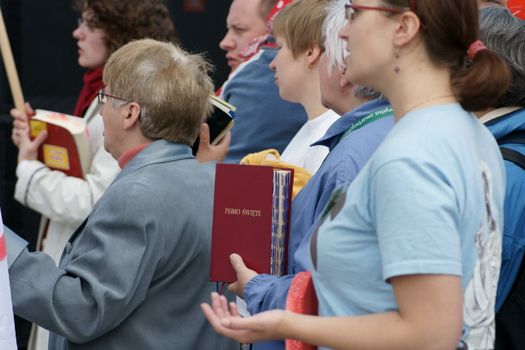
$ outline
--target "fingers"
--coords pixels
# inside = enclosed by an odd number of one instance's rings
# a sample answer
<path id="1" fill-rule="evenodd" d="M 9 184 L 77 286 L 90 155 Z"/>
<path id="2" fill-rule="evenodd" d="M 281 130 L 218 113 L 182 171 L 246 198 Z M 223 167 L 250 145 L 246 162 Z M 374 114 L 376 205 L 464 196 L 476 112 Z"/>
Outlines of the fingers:
<path id="1" fill-rule="evenodd" d="M 239 314 L 235 303 L 230 303 L 229 306 L 225 296 L 220 296 L 216 293 L 211 293 L 212 300 L 211 305 L 204 303 L 200 305 L 203 312 L 215 331 L 223 335 L 237 340 L 242 343 L 249 343 L 256 340 L 260 337 L 247 327 L 243 326 L 245 321 L 251 318 L 243 319 Z M 257 325 L 257 322 L 248 322 L 247 325 Z M 235 324 L 235 328 L 231 328 L 233 324 Z"/>
<path id="2" fill-rule="evenodd" d="M 13 126 L 11 138 L 14 144 L 18 147 L 22 141 L 26 141 L 29 142 L 29 128 L 27 124 L 27 122 L 21 122 L 15 121 Z"/>
<path id="3" fill-rule="evenodd" d="M 230 312 L 232 316 L 237 317 L 241 317 L 241 316 L 238 310 L 237 305 L 235 302 L 230 302 Z"/>
<path id="4" fill-rule="evenodd" d="M 18 129 L 25 130 L 25 131 L 29 130 L 29 126 L 28 122 L 24 119 L 24 120 L 19 119 L 15 119 L 13 122 L 13 128 Z"/>
<path id="5" fill-rule="evenodd" d="M 199 149 L 201 145 L 204 146 L 210 146 L 210 134 L 209 127 L 207 123 L 201 123 L 200 129 L 199 132 Z"/>
<path id="6" fill-rule="evenodd" d="M 43 130 L 43 131 L 39 133 L 32 143 L 32 145 L 34 149 L 38 149 L 43 142 L 47 139 L 48 134 L 46 130 Z"/>
<path id="7" fill-rule="evenodd" d="M 227 307 L 227 302 L 225 297 L 220 295 L 216 293 L 212 293 L 212 305 L 213 309 L 219 318 L 225 318 L 230 316 L 230 314 Z"/>
<path id="8" fill-rule="evenodd" d="M 220 296 L 216 293 L 212 293 L 211 297 L 212 299 L 211 306 L 205 303 L 201 304 L 201 308 L 209 322 L 210 322 L 216 331 L 223 333 L 224 331 L 223 327 L 228 327 L 229 322 L 229 318 L 231 318 L 231 315 L 228 309 L 228 304 L 227 300 L 224 296 Z"/>
<path id="9" fill-rule="evenodd" d="M 243 297 L 243 293 L 242 286 L 239 282 L 235 282 L 228 285 L 228 290 L 232 293 L 233 293 L 242 298 Z"/>
<path id="10" fill-rule="evenodd" d="M 18 120 L 27 121 L 29 117 L 33 116 L 35 113 L 29 103 L 26 103 L 24 107 L 25 108 L 24 112 L 14 108 L 12 109 L 11 109 L 10 113 L 12 117 Z"/>
<path id="11" fill-rule="evenodd" d="M 238 274 L 244 270 L 248 269 L 247 268 L 243 261 L 242 257 L 239 255 L 234 253 L 230 255 L 230 261 L 232 265 L 232 266 L 237 273 Z"/>
<path id="12" fill-rule="evenodd" d="M 16 109 L 11 109 L 10 112 L 11 116 L 15 119 L 13 120 L 18 120 L 27 122 L 27 116 L 18 110 Z"/>
<path id="13" fill-rule="evenodd" d="M 35 113 L 31 106 L 27 101 L 25 104 L 25 111 L 26 115 L 30 117 L 34 115 L 35 115 Z"/>
<path id="14" fill-rule="evenodd" d="M 217 146 L 221 146 L 223 148 L 229 149 L 229 146 L 231 142 L 231 133 L 229 130 L 224 136 L 217 144 Z"/>

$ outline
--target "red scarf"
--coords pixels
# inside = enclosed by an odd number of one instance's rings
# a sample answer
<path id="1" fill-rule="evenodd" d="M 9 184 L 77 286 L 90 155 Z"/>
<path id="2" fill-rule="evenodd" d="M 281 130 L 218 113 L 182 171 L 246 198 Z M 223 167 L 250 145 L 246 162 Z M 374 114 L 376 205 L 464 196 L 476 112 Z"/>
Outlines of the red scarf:
<path id="1" fill-rule="evenodd" d="M 99 91 L 104 86 L 102 78 L 103 72 L 103 67 L 99 67 L 88 71 L 84 74 L 83 81 L 84 85 L 81 91 L 75 107 L 74 114 L 76 116 L 83 117 L 86 110 L 87 110 Z"/>

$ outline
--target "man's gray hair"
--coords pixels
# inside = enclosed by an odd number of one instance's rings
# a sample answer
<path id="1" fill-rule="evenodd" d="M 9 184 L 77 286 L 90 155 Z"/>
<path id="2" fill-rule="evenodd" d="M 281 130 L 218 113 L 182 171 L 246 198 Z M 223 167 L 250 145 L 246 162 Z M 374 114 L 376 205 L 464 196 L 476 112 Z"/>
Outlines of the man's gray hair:
<path id="1" fill-rule="evenodd" d="M 512 15 L 505 7 L 499 6 L 492 6 L 480 10 L 480 38 L 489 49 L 497 54 L 506 61 L 510 69 L 512 77 L 511 85 L 503 96 L 499 98 L 494 107 L 517 106 L 525 106 L 525 27 L 522 21 Z"/>

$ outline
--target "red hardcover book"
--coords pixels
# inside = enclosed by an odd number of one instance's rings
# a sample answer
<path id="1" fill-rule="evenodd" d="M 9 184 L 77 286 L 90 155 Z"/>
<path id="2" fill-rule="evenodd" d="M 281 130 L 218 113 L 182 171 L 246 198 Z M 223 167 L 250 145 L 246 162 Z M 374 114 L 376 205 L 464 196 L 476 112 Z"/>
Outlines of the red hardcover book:
<path id="1" fill-rule="evenodd" d="M 35 138 L 41 131 L 46 130 L 48 134 L 47 138 L 39 149 L 38 154 L 38 159 L 52 169 L 62 171 L 67 175 L 77 177 L 82 179 L 90 167 L 90 150 L 89 146 L 86 121 L 81 118 L 65 114 L 41 110 L 36 110 L 36 115 L 30 119 L 31 137 Z"/>
<path id="2" fill-rule="evenodd" d="M 290 212 L 293 178 L 293 169 L 280 169 L 264 166 L 258 166 L 231 164 L 218 164 L 216 170 L 212 238 L 212 246 L 210 276 L 210 281 L 227 282 L 233 282 L 237 280 L 235 272 L 231 265 L 229 257 L 234 252 L 241 256 L 248 267 L 259 273 L 268 273 L 279 274 L 286 270 L 286 250 L 290 221 Z M 276 182 L 283 180 L 288 183 L 281 186 Z"/>

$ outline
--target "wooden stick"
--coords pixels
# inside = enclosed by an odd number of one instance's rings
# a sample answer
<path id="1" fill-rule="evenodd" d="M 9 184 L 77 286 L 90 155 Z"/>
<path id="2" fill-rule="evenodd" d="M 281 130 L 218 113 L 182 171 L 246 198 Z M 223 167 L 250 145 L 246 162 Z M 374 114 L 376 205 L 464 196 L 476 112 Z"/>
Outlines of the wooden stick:
<path id="1" fill-rule="evenodd" d="M 24 100 L 20 82 L 16 68 L 10 44 L 5 25 L 2 13 L 0 7 L 0 49 L 2 57 L 6 70 L 10 88 L 13 98 L 15 106 L 21 113 L 25 114 Z"/>

